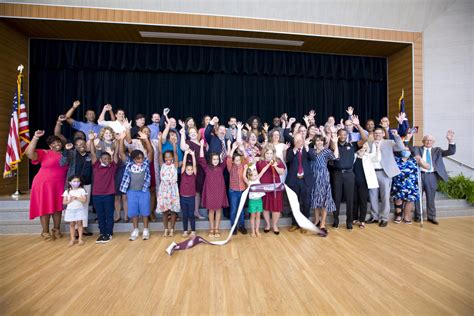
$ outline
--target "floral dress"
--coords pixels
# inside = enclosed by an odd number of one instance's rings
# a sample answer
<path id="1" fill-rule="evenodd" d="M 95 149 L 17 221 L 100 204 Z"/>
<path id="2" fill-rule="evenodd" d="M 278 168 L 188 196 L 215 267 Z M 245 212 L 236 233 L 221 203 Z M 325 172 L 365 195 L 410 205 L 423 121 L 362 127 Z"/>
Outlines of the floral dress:
<path id="1" fill-rule="evenodd" d="M 177 213 L 180 211 L 180 207 L 179 190 L 177 180 L 178 178 L 177 169 L 174 164 L 164 164 L 161 166 L 160 175 L 161 181 L 159 187 L 157 199 L 157 213 L 161 213 L 169 210 Z"/>
<path id="2" fill-rule="evenodd" d="M 401 173 L 393 178 L 391 194 L 395 200 L 400 200 L 414 202 L 419 200 L 418 175 L 418 166 L 416 160 L 411 156 L 406 162 L 400 157 L 396 156 L 395 158 L 397 165 L 400 169 Z"/>

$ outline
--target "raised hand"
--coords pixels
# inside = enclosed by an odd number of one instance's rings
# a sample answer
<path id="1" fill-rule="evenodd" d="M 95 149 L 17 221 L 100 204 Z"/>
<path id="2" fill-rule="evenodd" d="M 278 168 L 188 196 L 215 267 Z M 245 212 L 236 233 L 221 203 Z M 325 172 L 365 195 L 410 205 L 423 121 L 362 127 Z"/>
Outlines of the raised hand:
<path id="1" fill-rule="evenodd" d="M 96 137 L 95 133 L 91 130 L 88 135 L 89 135 L 89 140 L 91 140 L 91 141 L 95 139 Z"/>
<path id="2" fill-rule="evenodd" d="M 352 115 L 351 120 L 354 125 L 358 126 L 360 123 L 359 119 L 357 115 Z"/>
<path id="3" fill-rule="evenodd" d="M 245 123 L 245 126 L 248 131 L 251 131 L 252 130 L 250 125 L 247 123 Z"/>
<path id="4" fill-rule="evenodd" d="M 268 132 L 269 126 L 269 124 L 265 122 L 263 125 L 263 129 L 267 132 Z"/>
<path id="5" fill-rule="evenodd" d="M 131 129 L 131 122 L 129 122 L 128 118 L 126 118 L 122 121 L 122 125 L 127 129 Z"/>
<path id="6" fill-rule="evenodd" d="M 200 142 L 200 146 L 203 147 L 204 147 L 204 139 L 201 139 Z"/>
<path id="7" fill-rule="evenodd" d="M 239 123 L 238 121 L 236 125 L 237 129 L 241 130 L 243 127 L 242 121 L 241 123 L 239 120 Z"/>
<path id="8" fill-rule="evenodd" d="M 296 122 L 296 118 L 292 117 L 291 117 L 288 122 L 290 123 L 288 124 L 294 124 L 292 123 Z"/>
<path id="9" fill-rule="evenodd" d="M 138 131 L 138 138 L 142 140 L 144 140 L 148 139 L 147 133 L 146 135 L 144 132 L 141 131 Z"/>
<path id="10" fill-rule="evenodd" d="M 283 113 L 281 117 L 279 118 L 283 121 L 288 121 L 288 114 L 287 113 Z"/>
<path id="11" fill-rule="evenodd" d="M 182 126 L 180 127 L 185 128 L 185 125 L 184 120 L 183 122 L 180 118 L 178 121 L 179 126 Z"/>
<path id="12" fill-rule="evenodd" d="M 390 132 L 393 136 L 398 136 L 398 131 L 395 129 L 391 129 Z"/>
<path id="13" fill-rule="evenodd" d="M 346 114 L 347 112 L 349 116 L 352 116 L 354 111 L 354 108 L 351 106 L 349 106 L 346 110 Z"/>
<path id="14" fill-rule="evenodd" d="M 35 132 L 34 137 L 35 137 L 39 138 L 43 136 L 45 132 L 43 131 L 45 130 L 38 130 L 36 131 Z"/>
<path id="15" fill-rule="evenodd" d="M 163 110 L 163 115 L 166 116 L 167 116 L 170 111 L 170 108 L 166 108 L 164 109 Z"/>
<path id="16" fill-rule="evenodd" d="M 238 148 L 239 144 L 236 142 L 235 141 L 232 145 L 232 150 L 234 150 L 234 151 Z"/>
<path id="17" fill-rule="evenodd" d="M 62 122 L 66 120 L 68 118 L 63 114 L 62 114 L 58 116 L 58 121 Z"/>
<path id="18" fill-rule="evenodd" d="M 401 123 L 402 125 L 403 121 L 409 120 L 406 117 L 406 113 L 402 112 L 400 113 L 395 117 L 396 119 L 399 123 L 400 125 Z"/>
<path id="19" fill-rule="evenodd" d="M 74 108 L 78 108 L 80 105 L 81 104 L 80 101 L 77 100 L 73 102 L 73 106 Z"/>
<path id="20" fill-rule="evenodd" d="M 288 150 L 291 146 L 292 145 L 288 142 L 286 142 L 285 145 L 285 150 Z"/>
<path id="21" fill-rule="evenodd" d="M 71 150 L 73 148 L 73 144 L 72 143 L 68 143 L 65 145 L 65 149 L 67 150 Z"/>
<path id="22" fill-rule="evenodd" d="M 105 104 L 103 109 L 106 111 L 108 111 L 112 110 L 112 106 L 109 104 Z"/>
<path id="23" fill-rule="evenodd" d="M 219 120 L 217 116 L 215 116 L 211 119 L 210 124 L 213 125 L 218 124 Z"/>
<path id="24" fill-rule="evenodd" d="M 331 135 L 331 140 L 335 145 L 338 141 L 338 138 L 337 133 L 335 133 Z"/>
<path id="25" fill-rule="evenodd" d="M 306 138 L 308 139 L 305 139 L 304 144 L 306 148 L 308 148 L 310 144 L 310 139 Z"/>
<path id="26" fill-rule="evenodd" d="M 404 141 L 409 142 L 413 136 L 413 133 L 409 132 L 411 133 L 409 133 L 405 136 Z"/>
<path id="27" fill-rule="evenodd" d="M 449 143 L 453 143 L 455 138 L 455 132 L 452 130 L 448 130 L 446 137 Z"/>
<path id="28" fill-rule="evenodd" d="M 315 117 L 316 116 L 316 112 L 314 110 L 310 110 L 309 112 L 309 116 L 311 117 Z"/>
<path id="29" fill-rule="evenodd" d="M 188 151 L 191 156 L 195 156 L 195 152 L 194 151 L 189 149 Z"/>

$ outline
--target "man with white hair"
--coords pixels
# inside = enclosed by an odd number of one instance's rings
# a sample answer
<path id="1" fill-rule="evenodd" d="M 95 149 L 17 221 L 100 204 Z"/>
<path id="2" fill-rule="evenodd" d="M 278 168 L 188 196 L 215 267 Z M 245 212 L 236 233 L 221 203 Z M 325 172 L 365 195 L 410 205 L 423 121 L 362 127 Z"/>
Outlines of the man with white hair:
<path id="1" fill-rule="evenodd" d="M 451 130 L 448 130 L 446 137 L 448 141 L 448 149 L 444 150 L 439 147 L 433 147 L 435 140 L 433 136 L 428 134 L 423 137 L 423 146 L 415 146 L 411 148 L 411 150 L 414 156 L 421 156 L 423 159 L 431 168 L 427 169 L 421 168 L 421 172 L 422 190 L 426 193 L 427 207 L 427 220 L 433 224 L 438 225 L 439 223 L 436 218 L 435 196 L 439 180 L 446 181 L 449 179 L 442 158 L 447 156 L 454 155 L 456 151 L 456 146 L 454 142 L 455 133 Z M 421 220 L 419 203 L 415 203 L 415 222 L 419 222 Z"/>

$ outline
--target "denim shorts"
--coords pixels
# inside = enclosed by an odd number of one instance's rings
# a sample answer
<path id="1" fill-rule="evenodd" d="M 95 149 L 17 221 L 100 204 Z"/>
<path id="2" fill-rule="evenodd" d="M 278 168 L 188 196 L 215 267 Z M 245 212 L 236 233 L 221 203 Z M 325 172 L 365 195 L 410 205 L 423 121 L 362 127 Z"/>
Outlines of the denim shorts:
<path id="1" fill-rule="evenodd" d="M 150 216 L 150 192 L 146 192 L 134 190 L 127 190 L 128 210 L 128 217 L 143 216 Z"/>

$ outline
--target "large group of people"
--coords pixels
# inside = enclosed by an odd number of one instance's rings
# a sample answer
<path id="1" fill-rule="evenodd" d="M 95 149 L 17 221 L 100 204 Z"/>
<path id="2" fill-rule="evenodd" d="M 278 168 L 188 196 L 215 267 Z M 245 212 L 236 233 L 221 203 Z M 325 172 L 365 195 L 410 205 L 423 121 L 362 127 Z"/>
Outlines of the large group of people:
<path id="1" fill-rule="evenodd" d="M 338 229 L 341 201 L 346 201 L 346 228 L 350 230 L 357 225 L 361 230 L 368 224 L 376 223 L 381 227 L 388 226 L 391 197 L 396 211 L 392 222 L 408 224 L 420 220 L 419 202 L 422 191 L 427 192 L 427 221 L 438 225 L 434 200 L 438 181 L 448 179 L 442 157 L 455 154 L 454 131 L 447 131 L 448 150 L 434 147 L 434 138 L 430 135 L 423 136 L 423 146 L 409 146 L 416 128 L 406 128 L 406 113 L 399 113 L 396 118 L 399 127 L 392 130 L 388 116 L 381 118 L 378 124 L 370 118 L 363 127 L 352 107 L 347 108 L 347 118 L 337 121 L 331 116 L 317 125 L 316 113 L 312 110 L 299 121 L 285 113 L 273 119 L 270 125 L 253 116 L 243 123 L 231 116 L 226 125 L 216 117 L 204 116 L 200 127 L 191 116 L 183 120 L 172 117 L 169 107 L 151 115 L 151 123 L 147 126 L 144 114 L 137 114 L 133 122 L 129 121 L 124 110 L 119 108 L 114 111 L 110 103 L 104 106 L 96 123 L 96 112 L 90 109 L 85 111 L 85 123 L 72 118 L 80 103 L 76 100 L 68 111 L 58 117 L 53 134 L 46 139 L 48 150 L 37 149 L 37 144 L 44 131 L 36 130 L 26 153 L 33 163 L 41 166 L 32 183 L 31 192 L 30 219 L 40 217 L 43 230 L 41 235 L 46 241 L 62 237 L 60 226 L 63 210 L 64 220 L 70 223 L 70 246 L 84 244 L 83 236 L 91 234 L 87 229 L 90 199 L 96 213 L 100 232 L 96 243 L 107 243 L 112 239 L 114 223 L 131 221 L 133 226 L 129 239 L 136 240 L 140 235 L 140 217 L 143 223 L 142 240 L 150 239 L 149 221 L 157 221 L 157 214 L 161 214 L 165 237 L 174 236 L 176 220 L 183 220 L 183 237 L 196 236 L 196 218 L 203 219 L 199 211 L 201 207 L 207 209 L 209 222 L 208 236 L 215 239 L 221 236 L 220 228 L 223 209 L 229 209 L 230 224 L 237 222 L 235 233 L 247 234 L 243 211 L 237 219 L 238 207 L 243 193 L 250 185 L 285 183 L 297 193 L 302 213 L 308 218 L 314 209 L 314 222 L 320 229 L 320 237 L 328 236 L 327 221 L 328 213 L 333 215 L 333 228 Z M 259 238 L 261 213 L 264 221 L 264 233 L 280 234 L 279 220 L 284 207 L 283 191 L 251 192 L 247 204 L 247 212 L 250 218 L 250 236 Z M 72 139 L 67 139 L 61 131 L 66 122 L 73 128 Z M 293 216 L 290 232 L 299 231 L 305 233 Z M 371 216 L 367 219 L 369 200 Z M 49 229 L 52 215 L 53 229 Z"/>

